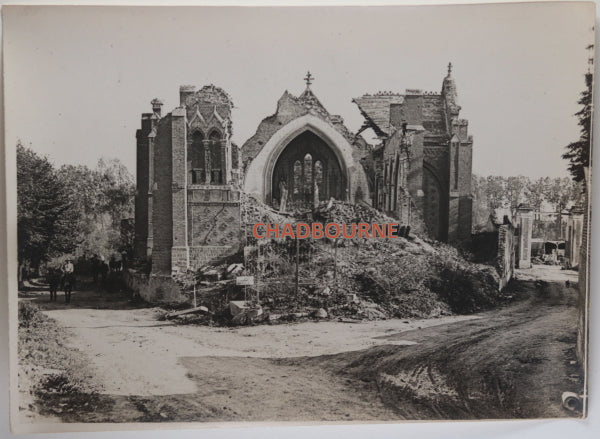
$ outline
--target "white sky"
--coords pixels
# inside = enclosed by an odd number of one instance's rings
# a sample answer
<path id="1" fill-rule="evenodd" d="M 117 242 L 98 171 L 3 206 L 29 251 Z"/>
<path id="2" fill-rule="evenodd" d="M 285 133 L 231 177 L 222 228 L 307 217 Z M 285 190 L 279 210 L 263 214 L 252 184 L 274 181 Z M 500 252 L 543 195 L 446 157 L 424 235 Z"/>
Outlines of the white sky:
<path id="1" fill-rule="evenodd" d="M 274 113 L 277 100 L 286 89 L 297 96 L 302 92 L 307 69 L 316 76 L 312 89 L 331 114 L 342 114 L 350 130 L 357 131 L 363 120 L 351 98 L 383 90 L 402 92 L 409 87 L 439 92 L 448 62 L 453 62 L 463 119 L 467 118 L 475 141 L 473 171 L 481 175 L 566 176 L 566 163 L 560 157 L 566 144 L 580 137 L 575 114 L 587 67 L 587 46 L 593 43 L 593 3 L 565 3 L 402 7 L 294 8 L 241 8 L 21 7 L 3 8 L 7 148 L 21 140 L 56 163 L 95 165 L 99 157 L 118 157 L 135 172 L 135 131 L 140 125 L 140 113 L 150 111 L 150 100 L 157 96 L 165 102 L 164 113 L 178 105 L 179 85 L 190 84 L 200 87 L 212 83 L 224 88 L 234 99 L 234 141 L 240 146 L 252 135 L 263 118 Z"/>

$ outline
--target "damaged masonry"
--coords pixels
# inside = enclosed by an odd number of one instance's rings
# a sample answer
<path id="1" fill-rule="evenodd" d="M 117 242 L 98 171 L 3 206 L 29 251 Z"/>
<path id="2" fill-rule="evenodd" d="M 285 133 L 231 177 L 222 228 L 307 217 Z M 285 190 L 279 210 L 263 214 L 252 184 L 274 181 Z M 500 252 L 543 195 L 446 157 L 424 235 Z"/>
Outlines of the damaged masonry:
<path id="1" fill-rule="evenodd" d="M 473 138 L 467 133 L 467 121 L 460 119 L 456 87 L 450 65 L 439 94 L 410 89 L 403 94 L 384 92 L 353 99 L 366 122 L 358 133 L 352 133 L 344 124 L 343 117 L 329 113 L 311 89 L 313 75 L 307 74 L 305 91 L 297 97 L 284 91 L 274 115 L 265 118 L 241 149 L 231 141 L 233 99 L 220 87 L 210 85 L 197 90 L 192 86 L 180 86 L 180 106 L 165 116 L 160 99 L 152 100 L 152 113 L 142 114 L 142 127 L 137 133 L 138 166 L 135 233 L 135 256 L 139 269 L 126 272 L 129 286 L 147 301 L 200 303 L 214 313 L 231 308 L 229 301 L 241 300 L 269 310 L 271 315 L 293 312 L 308 314 L 323 310 L 330 314 L 378 317 L 430 316 L 483 309 L 504 300 L 499 292 L 512 275 L 512 268 L 479 266 L 462 259 L 458 251 L 443 242 L 459 247 L 467 246 L 471 232 L 471 161 Z M 468 279 L 464 298 L 449 297 L 452 286 L 439 279 L 451 273 Z M 369 127 L 378 135 L 379 145 L 369 145 L 359 133 Z M 237 276 L 252 276 L 252 283 L 241 286 L 236 281 Z M 233 274 L 231 267 L 241 263 L 242 272 Z M 515 248 L 501 247 L 510 253 Z"/>
<path id="2" fill-rule="evenodd" d="M 310 225 L 305 223 L 297 223 L 294 228 L 291 224 L 268 224 L 258 223 L 253 226 L 252 231 L 253 236 L 260 239 L 281 238 L 304 239 L 308 238 L 321 239 L 325 237 L 329 239 L 343 238 L 347 239 L 358 238 L 396 238 L 400 236 L 407 237 L 409 229 L 403 226 L 399 229 L 399 223 L 381 224 L 370 224 L 366 223 L 350 224 L 326 223 L 328 224 L 314 223 Z"/>
<path id="3" fill-rule="evenodd" d="M 500 5 L 267 8 L 207 7 L 122 9 L 3 7 L 8 142 L 7 164 L 16 156 L 16 182 L 8 182 L 18 248 L 10 250 L 18 288 L 11 292 L 11 424 L 17 433 L 118 428 L 118 424 L 143 423 L 142 428 L 222 426 L 252 422 L 353 422 L 583 418 L 587 416 L 590 218 L 590 144 L 592 140 L 594 8 L 587 2 L 537 2 Z M 34 106 L 18 90 L 36 97 Z M 76 62 L 84 51 L 87 63 Z"/>

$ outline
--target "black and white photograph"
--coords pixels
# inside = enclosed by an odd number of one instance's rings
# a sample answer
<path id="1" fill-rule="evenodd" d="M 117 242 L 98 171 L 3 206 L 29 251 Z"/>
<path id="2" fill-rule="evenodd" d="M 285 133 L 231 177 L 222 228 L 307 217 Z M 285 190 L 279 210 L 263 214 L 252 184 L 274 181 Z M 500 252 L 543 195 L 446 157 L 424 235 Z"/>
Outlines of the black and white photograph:
<path id="1" fill-rule="evenodd" d="M 541 419 L 556 418 L 586 419 L 588 411 L 588 361 L 592 130 L 595 3 L 576 1 L 418 6 L 91 6 L 11 5 L 2 7 L 10 345 L 10 421 L 14 433 L 145 429 L 248 425 Z"/>

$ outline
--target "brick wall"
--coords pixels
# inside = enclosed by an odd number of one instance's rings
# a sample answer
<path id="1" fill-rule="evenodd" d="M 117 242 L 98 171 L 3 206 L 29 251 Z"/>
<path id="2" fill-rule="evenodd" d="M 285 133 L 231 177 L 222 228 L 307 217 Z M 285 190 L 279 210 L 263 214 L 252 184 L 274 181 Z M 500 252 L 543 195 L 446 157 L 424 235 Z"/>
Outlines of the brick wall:
<path id="1" fill-rule="evenodd" d="M 189 260 L 187 245 L 187 157 L 187 140 L 185 108 L 176 108 L 171 115 L 172 122 L 171 129 L 171 147 L 172 181 L 171 185 L 172 193 L 172 232 L 173 242 L 171 252 L 171 271 L 183 270 L 187 269 Z"/>
<path id="2" fill-rule="evenodd" d="M 237 252 L 239 248 L 230 246 L 189 246 L 189 253 L 190 267 L 193 269 L 197 269 L 216 260 Z"/>
<path id="3" fill-rule="evenodd" d="M 153 192 L 153 230 L 152 273 L 171 273 L 171 247 L 173 246 L 172 203 L 172 160 L 171 147 L 172 143 L 171 130 L 171 116 L 167 115 L 161 119 L 158 125 L 157 134 L 155 138 L 154 160 L 157 165 L 154 169 L 154 176 L 155 188 Z"/>
<path id="4" fill-rule="evenodd" d="M 454 196 L 455 192 L 451 192 L 451 195 L 448 202 L 448 219 L 447 238 L 448 242 L 453 244 L 458 241 L 458 231 L 459 223 L 458 219 L 460 210 L 460 197 Z"/>
<path id="5" fill-rule="evenodd" d="M 408 169 L 407 184 L 409 193 L 418 209 L 423 210 L 423 198 L 424 194 L 423 189 L 423 171 L 424 149 L 424 133 L 418 133 L 413 136 L 411 148 L 411 157 Z"/>
<path id="6" fill-rule="evenodd" d="M 189 245 L 194 246 L 212 245 L 223 246 L 235 246 L 239 245 L 241 233 L 240 206 L 239 202 L 191 202 L 189 205 L 189 226 L 188 230 L 189 240 Z"/>
<path id="7" fill-rule="evenodd" d="M 170 275 L 149 275 L 143 274 L 131 269 L 123 271 L 123 278 L 127 286 L 138 296 L 147 302 L 152 303 L 174 304 L 189 303 L 190 299 L 187 295 L 183 293 L 180 286 L 172 279 Z"/>
<path id="8" fill-rule="evenodd" d="M 148 228 L 149 222 L 148 211 L 149 173 L 150 164 L 149 159 L 149 147 L 148 136 L 151 130 L 151 115 L 146 113 L 142 115 L 141 129 L 137 130 L 136 135 L 136 176 L 135 219 L 134 257 L 138 259 L 145 259 L 147 255 L 147 242 L 149 234 Z"/>

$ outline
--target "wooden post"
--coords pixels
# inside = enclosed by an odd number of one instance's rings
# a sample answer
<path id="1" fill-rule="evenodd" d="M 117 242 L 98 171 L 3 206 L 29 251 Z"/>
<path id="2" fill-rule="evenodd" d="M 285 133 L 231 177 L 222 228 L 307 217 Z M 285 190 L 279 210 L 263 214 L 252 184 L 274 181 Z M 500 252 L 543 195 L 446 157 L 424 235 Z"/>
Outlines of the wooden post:
<path id="1" fill-rule="evenodd" d="M 296 283 L 295 287 L 296 297 L 298 297 L 299 293 L 299 240 L 297 236 L 296 237 Z"/>
<path id="2" fill-rule="evenodd" d="M 194 282 L 193 291 L 193 305 L 195 309 L 197 307 L 196 290 L 196 285 Z"/>
<path id="3" fill-rule="evenodd" d="M 338 247 L 337 244 L 338 240 L 337 237 L 334 241 L 334 293 L 337 293 L 337 251 Z"/>

